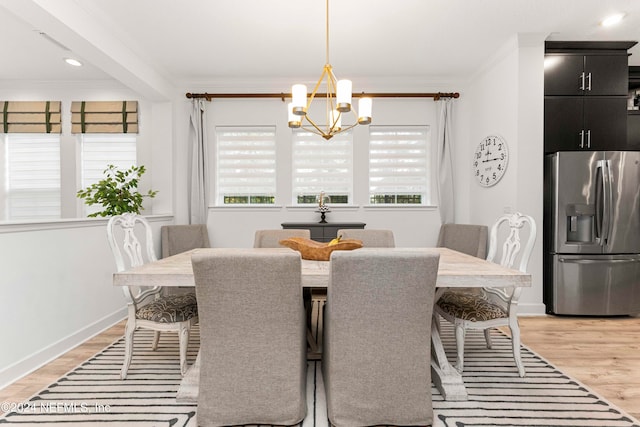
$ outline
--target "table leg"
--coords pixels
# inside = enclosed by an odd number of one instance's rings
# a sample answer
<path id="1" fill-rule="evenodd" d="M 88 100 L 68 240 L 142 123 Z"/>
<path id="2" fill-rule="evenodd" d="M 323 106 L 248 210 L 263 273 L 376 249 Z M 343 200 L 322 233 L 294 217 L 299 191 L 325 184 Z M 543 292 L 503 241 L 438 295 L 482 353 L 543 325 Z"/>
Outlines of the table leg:
<path id="1" fill-rule="evenodd" d="M 307 360 L 322 360 L 322 354 L 323 312 L 323 307 L 326 301 L 326 293 L 323 289 L 321 292 L 315 292 L 312 289 L 311 294 L 311 303 L 308 309 L 309 313 L 307 327 L 307 341 L 309 349 L 307 353 Z"/>
<path id="2" fill-rule="evenodd" d="M 176 401 L 182 403 L 197 403 L 199 390 L 200 353 L 198 350 L 198 354 L 194 363 L 187 371 L 182 380 L 178 389 L 176 397 Z"/>
<path id="3" fill-rule="evenodd" d="M 461 375 L 456 369 L 452 367 L 448 360 L 441 340 L 437 316 L 434 312 L 431 327 L 431 363 L 432 381 L 446 400 L 457 401 L 468 400 L 468 395 Z M 444 288 L 437 288 L 434 298 L 434 305 L 445 290 Z"/>

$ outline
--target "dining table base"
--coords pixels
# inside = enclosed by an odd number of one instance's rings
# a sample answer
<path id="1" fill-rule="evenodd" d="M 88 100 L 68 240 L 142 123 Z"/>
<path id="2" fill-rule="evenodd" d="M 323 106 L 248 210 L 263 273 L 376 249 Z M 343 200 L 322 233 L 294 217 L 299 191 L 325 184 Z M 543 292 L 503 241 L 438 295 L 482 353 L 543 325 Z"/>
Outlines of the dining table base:
<path id="1" fill-rule="evenodd" d="M 431 326 L 431 367 L 432 381 L 445 400 L 454 401 L 463 401 L 468 399 L 468 395 L 461 375 L 448 361 L 442 342 L 436 321 L 434 319 Z"/>

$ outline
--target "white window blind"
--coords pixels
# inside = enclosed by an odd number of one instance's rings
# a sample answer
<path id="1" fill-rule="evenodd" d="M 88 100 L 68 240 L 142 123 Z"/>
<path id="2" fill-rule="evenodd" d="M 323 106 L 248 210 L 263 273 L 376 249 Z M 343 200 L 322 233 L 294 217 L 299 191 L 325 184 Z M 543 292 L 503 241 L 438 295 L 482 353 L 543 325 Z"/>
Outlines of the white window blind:
<path id="1" fill-rule="evenodd" d="M 294 204 L 305 204 L 316 203 L 316 197 L 322 192 L 329 196 L 331 204 L 347 204 L 352 202 L 353 190 L 353 136 L 351 132 L 340 133 L 327 141 L 309 132 L 301 131 L 293 131 L 292 163 L 292 198 Z"/>
<path id="2" fill-rule="evenodd" d="M 113 165 L 123 170 L 137 165 L 137 139 L 135 134 L 81 134 L 81 185 L 83 189 L 99 181 L 104 178 L 104 171 L 108 165 Z M 90 207 L 83 203 L 84 214 L 86 215 L 103 210 L 102 206 L 94 205 Z"/>
<path id="3" fill-rule="evenodd" d="M 216 172 L 216 205 L 255 205 L 274 204 L 276 192 L 276 140 L 275 127 L 231 127 L 221 126 L 216 128 L 217 165 Z"/>
<path id="4" fill-rule="evenodd" d="M 5 219 L 10 220 L 43 219 L 56 219 L 61 217 L 60 178 L 60 134 L 7 134 L 5 148 Z"/>
<path id="5" fill-rule="evenodd" d="M 371 204 L 416 204 L 425 205 L 430 204 L 431 182 L 430 175 L 431 155 L 428 126 L 370 126 L 369 158 L 369 192 Z"/>

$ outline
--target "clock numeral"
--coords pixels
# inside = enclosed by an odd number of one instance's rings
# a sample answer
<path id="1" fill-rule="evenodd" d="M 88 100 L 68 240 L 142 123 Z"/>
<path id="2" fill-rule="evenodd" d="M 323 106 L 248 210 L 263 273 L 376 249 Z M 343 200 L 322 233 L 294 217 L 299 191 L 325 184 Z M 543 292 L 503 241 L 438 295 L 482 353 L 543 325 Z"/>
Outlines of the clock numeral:
<path id="1" fill-rule="evenodd" d="M 477 159 L 474 163 L 474 167 L 477 167 L 478 166 L 478 162 Z"/>
<path id="2" fill-rule="evenodd" d="M 498 144 L 498 150 L 501 151 L 502 149 L 502 143 Z"/>
<path id="3" fill-rule="evenodd" d="M 502 164 L 498 164 L 497 168 L 498 170 L 502 170 Z"/>
<path id="4" fill-rule="evenodd" d="M 474 175 L 479 176 L 479 170 L 476 170 L 476 174 Z"/>
<path id="5" fill-rule="evenodd" d="M 496 180 L 497 176 L 496 178 L 496 174 L 495 171 L 492 175 L 493 180 Z"/>

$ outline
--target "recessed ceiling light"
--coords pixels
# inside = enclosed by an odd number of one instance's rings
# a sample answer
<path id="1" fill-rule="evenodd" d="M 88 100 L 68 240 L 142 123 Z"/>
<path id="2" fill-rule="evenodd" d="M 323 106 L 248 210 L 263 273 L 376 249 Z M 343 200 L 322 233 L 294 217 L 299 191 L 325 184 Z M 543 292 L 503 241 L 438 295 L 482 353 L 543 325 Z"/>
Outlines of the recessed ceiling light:
<path id="1" fill-rule="evenodd" d="M 83 64 L 79 61 L 75 59 L 71 58 L 65 58 L 64 60 L 67 64 L 78 67 L 82 66 Z"/>
<path id="2" fill-rule="evenodd" d="M 607 27 L 616 25 L 620 23 L 625 15 L 622 13 L 617 14 L 611 15 L 604 19 L 601 23 L 602 26 Z"/>

